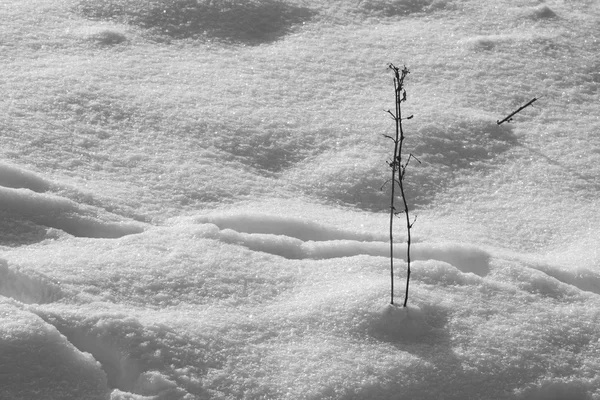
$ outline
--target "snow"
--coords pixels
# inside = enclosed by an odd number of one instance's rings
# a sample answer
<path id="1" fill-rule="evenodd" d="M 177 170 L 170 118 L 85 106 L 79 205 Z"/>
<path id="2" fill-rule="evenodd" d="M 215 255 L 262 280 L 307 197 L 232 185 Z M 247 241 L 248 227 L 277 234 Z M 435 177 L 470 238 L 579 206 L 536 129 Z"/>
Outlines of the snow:
<path id="1" fill-rule="evenodd" d="M 0 57 L 2 64 L 0 195 L 0 399 L 96 400 L 295 399 L 433 399 L 600 400 L 600 203 L 599 75 L 600 61 L 600 8 L 595 1 L 339 1 L 285 0 L 285 8 L 270 2 L 249 11 L 276 20 L 280 29 L 247 37 L 235 18 L 248 21 L 234 1 L 226 28 L 202 32 L 178 30 L 178 37 L 119 19 L 87 20 L 71 3 L 55 0 L 5 1 L 0 4 Z M 408 200 L 416 219 L 413 235 L 409 307 L 402 307 L 406 274 L 406 234 L 400 218 L 395 223 L 395 304 L 389 304 L 388 192 L 380 188 L 388 177 L 389 141 L 382 137 L 394 127 L 384 111 L 394 105 L 389 62 L 408 65 L 406 114 L 407 148 L 422 161 L 407 168 Z M 536 102 L 499 127 L 496 122 L 536 96 Z"/>
<path id="2" fill-rule="evenodd" d="M 3 301 L 0 307 L 0 321 L 2 325 L 2 333 L 0 343 L 2 358 L 0 369 L 2 373 L 2 398 L 27 399 L 34 397 L 55 398 L 75 398 L 106 399 L 106 377 L 99 363 L 89 353 L 81 352 L 52 325 L 47 323 L 35 314 L 23 309 L 21 305 Z"/>

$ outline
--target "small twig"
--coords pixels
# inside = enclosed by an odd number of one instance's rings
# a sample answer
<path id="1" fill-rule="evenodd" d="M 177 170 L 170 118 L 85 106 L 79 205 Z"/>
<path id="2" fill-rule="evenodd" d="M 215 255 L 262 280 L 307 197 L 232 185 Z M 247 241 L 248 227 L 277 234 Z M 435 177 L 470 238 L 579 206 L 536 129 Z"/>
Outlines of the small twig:
<path id="1" fill-rule="evenodd" d="M 536 97 L 529 101 L 529 102 L 522 106 L 502 120 L 498 120 L 497 123 L 499 125 L 505 122 L 509 122 L 512 120 L 512 116 L 513 116 L 525 108 L 531 105 L 537 100 L 539 100 Z"/>
<path id="2" fill-rule="evenodd" d="M 410 152 L 408 159 L 405 164 L 405 167 L 408 166 L 408 162 L 409 163 L 411 159 L 415 159 L 420 165 L 421 163 L 421 161 L 415 156 L 411 153 Z"/>
<path id="3" fill-rule="evenodd" d="M 417 219 L 417 214 L 414 218 L 412 223 L 410 223 L 409 227 L 412 228 L 412 227 L 415 223 Z"/>

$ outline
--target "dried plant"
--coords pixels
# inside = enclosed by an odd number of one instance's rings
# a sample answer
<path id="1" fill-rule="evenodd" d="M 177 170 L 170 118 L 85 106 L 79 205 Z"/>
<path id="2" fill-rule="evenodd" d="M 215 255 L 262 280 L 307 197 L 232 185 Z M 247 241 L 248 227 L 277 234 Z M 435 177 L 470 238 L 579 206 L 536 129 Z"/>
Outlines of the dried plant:
<path id="1" fill-rule="evenodd" d="M 405 138 L 402 121 L 413 118 L 413 114 L 403 119 L 401 107 L 401 104 L 406 101 L 407 97 L 404 87 L 404 81 L 409 72 L 405 65 L 402 69 L 390 64 L 389 68 L 394 72 L 395 111 L 387 110 L 395 122 L 395 136 L 383 135 L 383 136 L 392 140 L 394 145 L 392 160 L 387 162 L 392 172 L 391 179 L 385 182 L 391 184 L 389 229 L 390 245 L 390 268 L 391 290 L 391 299 L 390 304 L 394 304 L 394 255 L 393 226 L 394 218 L 404 213 L 406 223 L 407 235 L 407 273 L 405 295 L 403 306 L 406 307 L 408 300 L 411 266 L 410 247 L 411 249 L 411 230 L 416 218 L 411 223 L 404 185 L 406 169 L 412 158 L 421 163 L 414 155 L 403 156 L 403 146 Z M 400 190 L 403 205 L 403 209 L 398 211 L 395 206 L 396 194 L 396 187 Z"/>

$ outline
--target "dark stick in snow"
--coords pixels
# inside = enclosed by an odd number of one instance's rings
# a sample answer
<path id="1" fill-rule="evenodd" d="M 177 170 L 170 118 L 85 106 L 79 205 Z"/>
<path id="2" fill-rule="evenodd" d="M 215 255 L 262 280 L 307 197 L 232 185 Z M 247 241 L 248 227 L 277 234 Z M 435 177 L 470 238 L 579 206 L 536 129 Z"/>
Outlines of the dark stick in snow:
<path id="1" fill-rule="evenodd" d="M 502 120 L 500 121 L 499 119 L 497 122 L 498 125 L 502 124 L 504 122 L 509 122 L 512 120 L 512 116 L 513 116 L 525 108 L 533 104 L 537 99 L 538 98 L 534 98 L 531 100 L 526 104 L 519 108 L 515 111 Z"/>

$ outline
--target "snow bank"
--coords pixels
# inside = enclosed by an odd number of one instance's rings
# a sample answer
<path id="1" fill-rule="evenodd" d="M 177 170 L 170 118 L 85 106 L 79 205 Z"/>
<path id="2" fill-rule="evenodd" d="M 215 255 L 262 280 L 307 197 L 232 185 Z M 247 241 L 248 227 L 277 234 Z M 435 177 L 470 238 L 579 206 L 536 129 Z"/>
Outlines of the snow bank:
<path id="1" fill-rule="evenodd" d="M 105 374 L 106 385 L 112 390 L 111 399 L 139 399 L 147 397 L 154 399 L 191 399 L 183 387 L 198 389 L 198 383 L 191 382 L 204 367 L 205 359 L 203 352 L 204 345 L 191 337 L 183 337 L 167 326 L 152 322 L 142 322 L 137 318 L 120 313 L 104 311 L 91 305 L 85 313 L 74 311 L 59 311 L 38 307 L 32 309 L 45 321 L 53 325 L 75 347 L 86 354 L 91 354 Z M 183 364 L 193 366 L 184 371 L 178 371 L 175 366 Z"/>
<path id="2" fill-rule="evenodd" d="M 42 194 L 26 189 L 15 189 L 0 187 L 0 208 L 7 212 L 18 215 L 37 224 L 60 229 L 75 236 L 91 237 L 115 238 L 144 231 L 143 225 L 138 223 L 119 221 L 111 221 L 109 217 L 98 209 L 88 206 L 84 206 L 65 198 L 49 194 Z"/>
<path id="3" fill-rule="evenodd" d="M 53 327 L 34 314 L 18 308 L 0 299 L 0 352 L 1 356 L 0 367 L 0 399 L 23 400 L 39 399 L 50 400 L 108 400 L 109 390 L 105 373 L 91 355 L 81 352 Z"/>
<path id="4" fill-rule="evenodd" d="M 545 274 L 562 282 L 576 287 L 582 290 L 600 295 L 600 273 L 591 270 L 586 268 L 580 268 L 564 269 L 551 265 L 543 264 L 536 267 L 539 270 Z"/>
<path id="5" fill-rule="evenodd" d="M 0 163 L 0 186 L 12 188 L 26 188 L 36 192 L 44 192 L 50 189 L 52 183 L 32 172 L 13 166 L 4 163 Z"/>
<path id="6" fill-rule="evenodd" d="M 50 303 L 59 300 L 63 295 L 60 287 L 41 274 L 35 272 L 22 269 L 13 266 L 9 266 L 6 260 L 0 259 L 0 296 L 10 297 L 23 303 L 31 304 L 32 303 Z"/>
<path id="7" fill-rule="evenodd" d="M 56 184 L 34 173 L 18 167 L 0 163 L 0 209 L 12 219 L 20 219 L 44 226 L 60 229 L 75 236 L 114 238 L 143 231 L 143 225 L 126 221 L 111 213 L 114 203 L 104 209 L 84 204 L 79 201 L 88 202 L 92 201 L 102 207 L 97 201 L 90 200 L 91 195 L 83 194 L 76 189 Z M 7 232 L 1 233 L 8 239 L 14 235 L 14 227 L 7 227 Z M 61 192 L 76 201 L 49 192 L 50 191 Z M 21 236 L 17 242 L 27 242 Z M 15 240 L 6 240 L 6 242 L 14 242 Z"/>
<path id="8" fill-rule="evenodd" d="M 306 257 L 321 246 L 323 254 L 348 254 L 353 245 L 380 246 L 386 251 L 386 243 L 345 240 L 305 241 L 281 234 L 247 233 L 220 228 L 211 223 L 181 224 L 159 227 L 115 241 L 79 239 L 10 251 L 11 258 L 22 252 L 23 259 L 60 278 L 67 287 L 121 294 L 73 304 L 63 301 L 28 307 L 57 330 L 79 351 L 91 354 L 100 365 L 112 400 L 188 399 L 201 398 L 327 398 L 390 399 L 398 395 L 418 399 L 437 399 L 442 392 L 449 398 L 497 398 L 549 400 L 548 384 L 567 397 L 594 394 L 598 346 L 596 301 L 525 263 L 492 258 L 476 247 L 454 244 L 420 242 L 416 246 L 425 260 L 415 261 L 409 309 L 387 305 L 389 275 L 386 260 L 361 253 L 355 257 L 311 259 Z M 298 251 L 295 261 L 247 250 L 253 239 L 279 251 Z M 398 261 L 397 302 L 401 301 L 404 262 Z M 478 261 L 494 272 L 482 277 L 471 272 Z M 1 270 L 33 278 L 31 270 L 9 266 Z M 236 240 L 247 240 L 241 247 L 228 244 L 227 235 Z M 553 292 L 534 290 L 553 283 Z M 255 214 L 243 213 L 246 221 L 260 218 Z M 254 224 L 245 224 L 244 229 L 254 231 Z M 582 373 L 570 374 L 575 367 Z"/>

